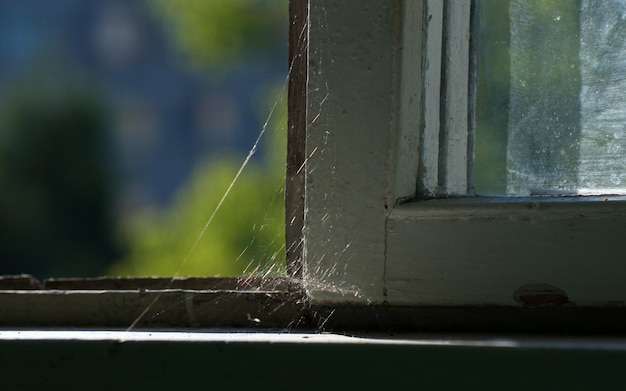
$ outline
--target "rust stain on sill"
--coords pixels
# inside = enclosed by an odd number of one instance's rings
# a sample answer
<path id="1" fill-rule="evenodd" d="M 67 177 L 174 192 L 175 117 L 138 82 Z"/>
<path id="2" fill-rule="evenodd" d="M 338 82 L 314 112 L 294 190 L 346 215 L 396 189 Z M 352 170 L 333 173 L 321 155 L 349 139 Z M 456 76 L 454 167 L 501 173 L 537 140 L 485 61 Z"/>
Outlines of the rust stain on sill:
<path id="1" fill-rule="evenodd" d="M 541 307 L 560 307 L 566 304 L 570 303 L 569 299 L 566 293 L 558 287 L 548 284 L 540 283 L 542 284 L 526 284 L 516 290 L 513 296 L 516 301 L 522 304 L 526 307 L 540 308 Z"/>

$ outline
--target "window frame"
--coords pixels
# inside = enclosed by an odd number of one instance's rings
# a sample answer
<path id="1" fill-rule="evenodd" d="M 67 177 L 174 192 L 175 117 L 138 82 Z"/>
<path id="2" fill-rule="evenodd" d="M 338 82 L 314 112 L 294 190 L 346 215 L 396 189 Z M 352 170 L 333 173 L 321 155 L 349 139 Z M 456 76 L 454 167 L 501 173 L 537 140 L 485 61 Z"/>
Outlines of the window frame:
<path id="1" fill-rule="evenodd" d="M 334 2 L 330 0 L 309 0 L 308 64 L 306 94 L 305 155 L 299 166 L 306 171 L 302 236 L 288 239 L 288 244 L 303 240 L 303 287 L 312 303 L 333 307 L 347 303 L 358 305 L 453 308 L 485 307 L 507 309 L 561 308 L 563 314 L 571 310 L 623 308 L 626 302 L 626 284 L 621 283 L 626 267 L 620 256 L 626 252 L 621 232 L 626 223 L 626 200 L 622 197 L 572 197 L 482 198 L 468 197 L 470 184 L 458 168 L 468 164 L 467 152 L 471 145 L 472 98 L 469 70 L 475 60 L 471 54 L 471 1 L 402 1 Z M 448 193 L 464 195 L 459 198 L 427 200 L 417 198 L 416 187 L 434 190 L 434 182 Z M 441 165 L 439 154 L 462 158 Z M 440 172 L 424 174 L 428 160 Z M 430 182 L 415 183 L 419 173 Z M 444 139 L 444 147 L 433 143 Z M 467 142 L 459 143 L 459 133 Z"/>
<path id="2" fill-rule="evenodd" d="M 0 325 L 4 327 L 57 327 L 166 328 L 195 327 L 348 330 L 565 331 L 622 331 L 626 323 L 624 304 L 626 289 L 619 284 L 626 267 L 619 264 L 624 248 L 619 235 L 626 218 L 626 207 L 623 198 L 600 197 L 572 198 L 494 199 L 466 198 L 416 201 L 417 177 L 425 155 L 420 148 L 428 122 L 437 127 L 441 115 L 455 115 L 462 109 L 450 109 L 440 91 L 455 92 L 454 88 L 441 89 L 441 47 L 453 34 L 444 31 L 443 4 L 449 7 L 461 2 L 452 1 L 372 0 L 364 1 L 290 0 L 290 36 L 289 133 L 286 190 L 287 277 L 268 280 L 248 278 L 118 278 L 46 280 L 42 287 L 26 277 L 0 278 Z M 528 226 L 537 230 L 522 244 L 514 235 L 499 242 L 499 248 L 514 246 L 523 250 L 505 263 L 519 268 L 504 271 L 500 254 L 477 258 L 475 254 L 486 249 L 475 237 L 506 232 L 526 236 Z M 441 241 L 455 231 L 454 247 L 443 253 Z M 547 246 L 552 250 L 529 263 L 529 255 Z M 604 257 L 600 261 L 588 262 L 600 250 Z M 471 107 L 471 89 L 467 90 L 467 105 Z M 565 253 L 559 243 L 572 244 Z M 429 17 L 439 11 L 442 18 Z"/>

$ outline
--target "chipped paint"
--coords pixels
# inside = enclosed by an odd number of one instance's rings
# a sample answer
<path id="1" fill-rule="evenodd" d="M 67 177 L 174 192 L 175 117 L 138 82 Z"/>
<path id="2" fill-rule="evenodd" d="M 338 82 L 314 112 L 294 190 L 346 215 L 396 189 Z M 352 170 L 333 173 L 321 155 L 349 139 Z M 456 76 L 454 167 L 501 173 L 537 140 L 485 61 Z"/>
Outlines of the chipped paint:
<path id="1" fill-rule="evenodd" d="M 524 285 L 516 290 L 513 297 L 518 302 L 524 305 L 524 307 L 558 307 L 570 303 L 569 299 L 566 293 L 559 288 L 552 285 L 542 283 L 540 284 L 530 284 Z"/>

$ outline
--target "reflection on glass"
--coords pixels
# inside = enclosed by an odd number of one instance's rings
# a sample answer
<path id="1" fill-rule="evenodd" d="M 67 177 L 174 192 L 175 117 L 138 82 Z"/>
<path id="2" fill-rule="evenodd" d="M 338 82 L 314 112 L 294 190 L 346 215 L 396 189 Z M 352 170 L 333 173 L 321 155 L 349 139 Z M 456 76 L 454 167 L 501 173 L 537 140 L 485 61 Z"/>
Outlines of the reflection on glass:
<path id="1" fill-rule="evenodd" d="M 478 63 L 476 101 L 475 157 L 473 175 L 476 194 L 516 196 L 539 195 L 626 194 L 626 79 L 626 1 L 557 0 L 547 1 L 512 0 L 508 2 L 496 0 L 481 0 L 478 9 Z"/>

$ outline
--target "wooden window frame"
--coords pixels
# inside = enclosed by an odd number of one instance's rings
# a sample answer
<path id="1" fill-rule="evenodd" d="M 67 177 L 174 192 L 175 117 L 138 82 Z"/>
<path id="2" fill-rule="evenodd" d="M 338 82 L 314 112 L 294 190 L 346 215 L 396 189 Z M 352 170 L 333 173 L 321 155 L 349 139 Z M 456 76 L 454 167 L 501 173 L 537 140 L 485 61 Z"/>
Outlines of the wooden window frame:
<path id="1" fill-rule="evenodd" d="M 471 88 L 472 46 L 471 1 L 402 1 L 334 2 L 330 0 L 309 0 L 308 61 L 306 103 L 300 102 L 306 113 L 304 157 L 304 204 L 302 236 L 289 238 L 287 243 L 304 243 L 301 256 L 303 286 L 311 303 L 335 308 L 363 306 L 373 308 L 432 313 L 489 314 L 494 322 L 506 329 L 507 325 L 496 321 L 498 312 L 531 328 L 551 325 L 575 330 L 576 325 L 556 326 L 561 320 L 572 316 L 601 328 L 588 314 L 602 312 L 602 319 L 622 312 L 626 302 L 626 263 L 622 260 L 626 245 L 621 236 L 626 220 L 626 203 L 623 197 L 563 197 L 489 198 L 469 197 L 471 183 L 466 179 L 471 143 L 473 94 Z M 422 199 L 416 188 L 430 194 L 443 187 L 443 194 L 462 194 L 462 198 Z M 549 310 L 551 321 L 532 318 Z"/>
<path id="2" fill-rule="evenodd" d="M 41 288 L 28 277 L 0 278 L 0 327 L 60 327 L 165 328 L 174 327 L 362 330 L 599 331 L 622 331 L 626 323 L 626 284 L 620 284 L 626 268 L 620 257 L 626 249 L 619 236 L 626 219 L 625 201 L 615 198 L 584 198 L 481 199 L 475 198 L 420 200 L 416 189 L 429 190 L 434 182 L 418 183 L 417 178 L 435 178 L 449 190 L 462 181 L 449 166 L 439 164 L 435 154 L 423 148 L 435 136 L 449 145 L 459 125 L 471 121 L 471 90 L 461 68 L 471 63 L 471 56 L 442 48 L 468 38 L 471 33 L 445 21 L 449 11 L 468 11 L 456 1 L 362 0 L 290 0 L 290 72 L 286 209 L 287 277 L 266 281 L 250 278 L 198 278 L 154 279 L 116 278 L 47 280 Z M 423 170 L 436 167 L 439 173 L 424 175 Z M 451 94 L 460 99 L 451 104 Z"/>

